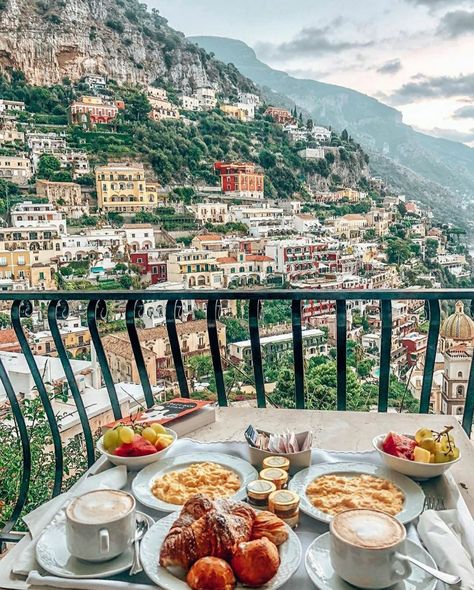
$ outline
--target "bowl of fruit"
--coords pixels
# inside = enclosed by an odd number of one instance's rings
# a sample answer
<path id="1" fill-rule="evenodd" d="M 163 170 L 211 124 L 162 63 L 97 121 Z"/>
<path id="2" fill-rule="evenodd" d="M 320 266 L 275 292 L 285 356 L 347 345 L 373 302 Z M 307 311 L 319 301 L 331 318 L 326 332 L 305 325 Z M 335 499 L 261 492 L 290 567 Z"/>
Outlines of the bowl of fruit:
<path id="1" fill-rule="evenodd" d="M 113 465 L 126 465 L 129 470 L 135 471 L 164 457 L 177 439 L 176 432 L 157 423 L 144 427 L 139 427 L 133 424 L 123 425 L 119 424 L 112 429 L 107 430 L 97 443 L 97 448 Z"/>
<path id="2" fill-rule="evenodd" d="M 418 480 L 425 480 L 439 476 L 449 469 L 452 465 L 460 460 L 460 452 L 451 433 L 452 427 L 447 427 L 439 432 L 426 428 L 419 429 L 414 436 L 392 432 L 374 437 L 373 445 L 386 465 L 394 470 Z"/>

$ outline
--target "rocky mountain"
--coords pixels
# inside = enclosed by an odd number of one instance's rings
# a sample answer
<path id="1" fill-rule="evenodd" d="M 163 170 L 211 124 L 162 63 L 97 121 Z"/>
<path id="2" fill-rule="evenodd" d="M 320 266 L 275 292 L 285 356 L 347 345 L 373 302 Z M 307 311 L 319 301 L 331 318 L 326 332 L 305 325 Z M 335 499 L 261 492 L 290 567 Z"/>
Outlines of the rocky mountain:
<path id="1" fill-rule="evenodd" d="M 463 144 L 433 137 L 416 131 L 411 127 L 403 123 L 401 113 L 395 109 L 385 105 L 375 99 L 350 89 L 307 79 L 297 79 L 284 72 L 273 69 L 258 59 L 253 49 L 238 40 L 216 37 L 192 37 L 189 39 L 214 54 L 218 59 L 236 66 L 239 71 L 260 86 L 267 97 L 283 95 L 311 114 L 315 121 L 339 130 L 346 128 L 362 145 L 371 156 L 373 172 L 387 174 L 394 188 L 404 191 L 415 187 L 417 195 L 429 204 L 433 201 L 449 199 L 461 219 L 470 216 L 474 221 L 474 213 L 470 212 L 468 204 L 474 197 L 474 150 Z"/>
<path id="2" fill-rule="evenodd" d="M 184 36 L 171 28 L 157 10 L 147 11 L 146 5 L 134 0 L 0 0 L 0 71 L 6 72 L 10 69 L 22 70 L 28 82 L 37 85 L 50 85 L 60 83 L 65 77 L 75 81 L 88 74 L 104 74 L 120 83 L 143 84 L 155 82 L 167 83 L 184 92 L 190 92 L 200 85 L 213 84 L 224 94 L 233 94 L 237 89 L 252 90 L 254 85 L 242 76 L 234 67 L 225 65 L 209 56 L 205 50 L 186 40 Z"/>

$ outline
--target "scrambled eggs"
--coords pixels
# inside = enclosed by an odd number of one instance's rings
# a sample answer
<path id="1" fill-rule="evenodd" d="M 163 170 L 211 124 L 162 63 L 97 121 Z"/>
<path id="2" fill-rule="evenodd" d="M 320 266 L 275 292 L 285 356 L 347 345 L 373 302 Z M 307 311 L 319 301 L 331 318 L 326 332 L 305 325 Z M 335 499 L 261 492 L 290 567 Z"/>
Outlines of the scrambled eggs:
<path id="1" fill-rule="evenodd" d="M 404 495 L 400 489 L 386 479 L 369 475 L 346 476 L 334 474 L 319 477 L 309 484 L 306 490 L 306 495 L 314 507 L 326 513 L 334 515 L 346 510 L 366 508 L 379 510 L 391 515 L 395 515 L 402 511 L 404 500 Z"/>
<path id="2" fill-rule="evenodd" d="M 172 471 L 153 481 L 151 490 L 154 496 L 163 501 L 173 504 L 182 505 L 191 497 L 199 492 L 211 499 L 226 498 L 235 494 L 241 487 L 240 479 L 234 472 L 217 464 L 209 462 L 191 464 L 186 469 L 179 471 Z"/>

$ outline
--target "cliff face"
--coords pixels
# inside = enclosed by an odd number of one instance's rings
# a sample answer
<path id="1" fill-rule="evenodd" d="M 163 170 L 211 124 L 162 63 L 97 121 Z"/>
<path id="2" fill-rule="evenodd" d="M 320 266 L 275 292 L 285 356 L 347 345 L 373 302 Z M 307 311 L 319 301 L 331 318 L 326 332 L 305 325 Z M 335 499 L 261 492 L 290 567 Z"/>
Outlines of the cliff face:
<path id="1" fill-rule="evenodd" d="M 136 0 L 7 0 L 0 4 L 0 71 L 8 72 L 11 68 L 23 71 L 28 82 L 37 85 L 50 85 L 59 83 L 66 77 L 75 81 L 88 74 L 104 74 L 120 83 L 145 84 L 158 80 L 163 83 L 167 82 L 183 92 L 191 92 L 199 85 L 214 84 L 218 90 L 226 94 L 232 94 L 239 90 L 255 91 L 253 85 L 232 66 L 227 66 L 209 56 L 206 52 L 186 40 L 183 35 L 170 28 L 156 10 L 149 12 Z"/>

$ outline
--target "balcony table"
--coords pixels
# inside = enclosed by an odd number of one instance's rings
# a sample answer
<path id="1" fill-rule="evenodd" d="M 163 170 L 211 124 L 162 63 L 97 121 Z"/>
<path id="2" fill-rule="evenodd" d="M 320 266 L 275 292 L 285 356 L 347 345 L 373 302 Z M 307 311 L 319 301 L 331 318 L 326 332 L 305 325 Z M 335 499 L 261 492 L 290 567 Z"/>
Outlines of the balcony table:
<path id="1" fill-rule="evenodd" d="M 445 477 L 438 478 L 422 485 L 426 492 L 432 494 L 443 494 L 449 507 L 453 506 L 456 494 L 448 483 L 456 483 L 470 512 L 474 517 L 474 447 L 455 417 L 451 416 L 389 413 L 385 414 L 372 413 L 273 409 L 258 409 L 246 407 L 231 407 L 229 408 L 217 408 L 217 419 L 215 423 L 189 434 L 188 437 L 200 442 L 244 441 L 243 433 L 249 423 L 269 431 L 280 432 L 290 428 L 297 431 L 312 430 L 314 437 L 313 446 L 335 451 L 363 451 L 372 449 L 372 440 L 376 435 L 392 430 L 403 433 L 413 433 L 424 424 L 437 430 L 449 425 L 454 427 L 453 433 L 463 458 L 459 463 L 455 464 Z M 25 580 L 10 574 L 12 566 L 30 539 L 28 534 L 8 552 L 0 561 L 0 590 L 26 590 L 27 586 Z M 105 466 L 104 462 L 101 458 L 89 471 L 93 472 Z M 49 590 L 48 586 L 43 586 L 43 590 Z"/>

